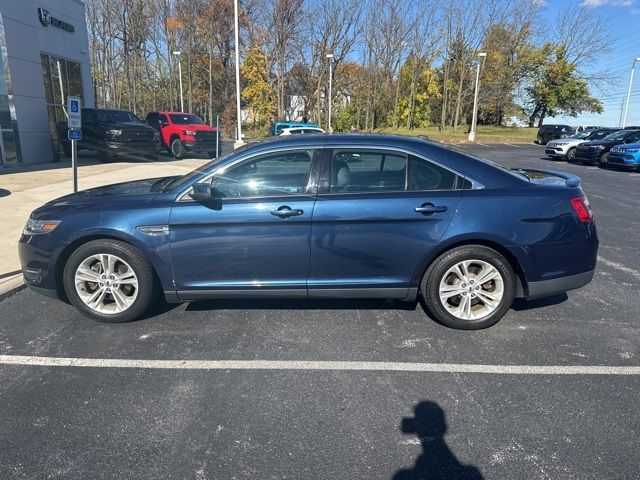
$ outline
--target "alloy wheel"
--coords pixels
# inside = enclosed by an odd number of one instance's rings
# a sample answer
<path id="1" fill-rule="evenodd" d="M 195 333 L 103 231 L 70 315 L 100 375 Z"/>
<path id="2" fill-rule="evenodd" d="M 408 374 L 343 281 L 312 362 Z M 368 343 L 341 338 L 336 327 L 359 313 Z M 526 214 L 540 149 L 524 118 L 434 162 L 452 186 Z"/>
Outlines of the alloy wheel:
<path id="1" fill-rule="evenodd" d="M 128 310 L 133 304 L 138 296 L 138 279 L 136 274 L 129 264 L 116 255 L 104 253 L 92 255 L 83 260 L 76 270 L 74 280 L 76 291 L 81 300 L 91 309 L 102 314 L 116 314 Z"/>
<path id="2" fill-rule="evenodd" d="M 464 260 L 450 267 L 442 277 L 439 286 L 439 294 L 440 302 L 449 313 L 457 318 L 464 320 L 476 320 L 486 317 L 491 314 L 500 306 L 504 293 L 504 280 L 500 272 L 491 264 L 482 260 Z"/>

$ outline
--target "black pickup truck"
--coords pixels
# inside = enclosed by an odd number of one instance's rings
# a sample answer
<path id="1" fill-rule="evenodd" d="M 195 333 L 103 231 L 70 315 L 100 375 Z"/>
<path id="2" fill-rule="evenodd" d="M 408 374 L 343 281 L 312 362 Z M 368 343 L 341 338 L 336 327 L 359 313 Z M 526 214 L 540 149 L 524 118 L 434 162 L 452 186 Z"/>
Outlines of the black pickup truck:
<path id="1" fill-rule="evenodd" d="M 132 112 L 121 110 L 82 108 L 82 140 L 78 142 L 78 149 L 96 150 L 100 160 L 105 162 L 112 161 L 117 155 L 143 156 L 148 159 L 157 159 L 157 153 L 162 147 L 159 135 L 157 131 L 143 122 Z M 67 137 L 67 125 L 65 121 L 58 125 L 58 137 L 64 152 L 67 157 L 71 156 L 71 143 Z"/>

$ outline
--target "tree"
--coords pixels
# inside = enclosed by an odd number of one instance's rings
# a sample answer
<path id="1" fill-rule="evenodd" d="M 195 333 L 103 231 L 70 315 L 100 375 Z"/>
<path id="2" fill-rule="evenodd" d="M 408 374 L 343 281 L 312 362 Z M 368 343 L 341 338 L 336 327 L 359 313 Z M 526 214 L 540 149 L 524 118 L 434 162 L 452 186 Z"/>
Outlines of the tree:
<path id="1" fill-rule="evenodd" d="M 538 53 L 545 60 L 535 73 L 531 85 L 525 89 L 530 98 L 528 105 L 529 126 L 534 126 L 536 119 L 540 127 L 543 123 L 544 119 L 547 115 L 554 116 L 563 114 L 575 117 L 584 111 L 599 113 L 603 111 L 602 103 L 590 94 L 587 81 L 576 73 L 576 65 L 567 58 L 567 49 L 563 46 L 558 46 L 548 43 L 541 47 Z"/>
<path id="2" fill-rule="evenodd" d="M 266 121 L 277 112 L 277 107 L 273 90 L 268 79 L 269 73 L 267 67 L 267 63 L 264 52 L 256 45 L 252 45 L 246 53 L 246 57 L 241 69 L 241 74 L 244 80 L 245 85 L 242 91 L 242 97 L 248 104 L 254 115 L 254 125 L 261 124 Z"/>

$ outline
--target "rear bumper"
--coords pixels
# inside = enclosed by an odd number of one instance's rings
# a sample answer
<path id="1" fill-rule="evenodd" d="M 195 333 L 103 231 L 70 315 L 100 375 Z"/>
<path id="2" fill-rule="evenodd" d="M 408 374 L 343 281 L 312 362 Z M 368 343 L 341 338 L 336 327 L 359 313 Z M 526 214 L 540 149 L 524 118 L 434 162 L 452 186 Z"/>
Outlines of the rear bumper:
<path id="1" fill-rule="evenodd" d="M 579 288 L 590 283 L 594 275 L 594 269 L 583 273 L 552 279 L 534 282 L 529 282 L 527 285 L 527 294 L 526 299 L 531 300 L 546 297 L 572 290 Z"/>

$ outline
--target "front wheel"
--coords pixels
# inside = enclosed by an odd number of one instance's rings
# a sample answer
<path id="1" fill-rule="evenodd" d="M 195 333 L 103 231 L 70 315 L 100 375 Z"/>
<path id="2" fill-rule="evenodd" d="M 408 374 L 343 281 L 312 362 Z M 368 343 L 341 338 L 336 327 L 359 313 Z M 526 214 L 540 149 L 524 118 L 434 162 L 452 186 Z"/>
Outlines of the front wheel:
<path id="1" fill-rule="evenodd" d="M 606 167 L 608 163 L 609 157 L 609 153 L 607 152 L 605 153 L 603 153 L 598 162 L 600 167 Z"/>
<path id="2" fill-rule="evenodd" d="M 91 241 L 82 245 L 72 253 L 66 263 L 63 274 L 64 287 L 68 298 L 75 307 L 87 316 L 100 322 L 119 323 L 131 321 L 141 315 L 150 305 L 154 297 L 154 277 L 152 268 L 140 250 L 123 242 L 107 239 Z"/>
<path id="3" fill-rule="evenodd" d="M 567 163 L 568 162 L 573 163 L 575 160 L 575 148 L 570 148 L 567 153 L 566 156 Z"/>
<path id="4" fill-rule="evenodd" d="M 500 254 L 494 250 L 480 245 L 468 245 L 455 248 L 444 253 L 433 262 L 423 277 L 420 290 L 427 307 L 439 322 L 451 328 L 471 330 L 486 328 L 495 324 L 504 316 L 512 304 L 515 293 L 515 275 L 508 261 Z"/>
<path id="5" fill-rule="evenodd" d="M 182 159 L 184 156 L 186 152 L 186 150 L 180 138 L 174 138 L 171 142 L 170 148 L 171 152 L 174 158 L 178 159 Z"/>

